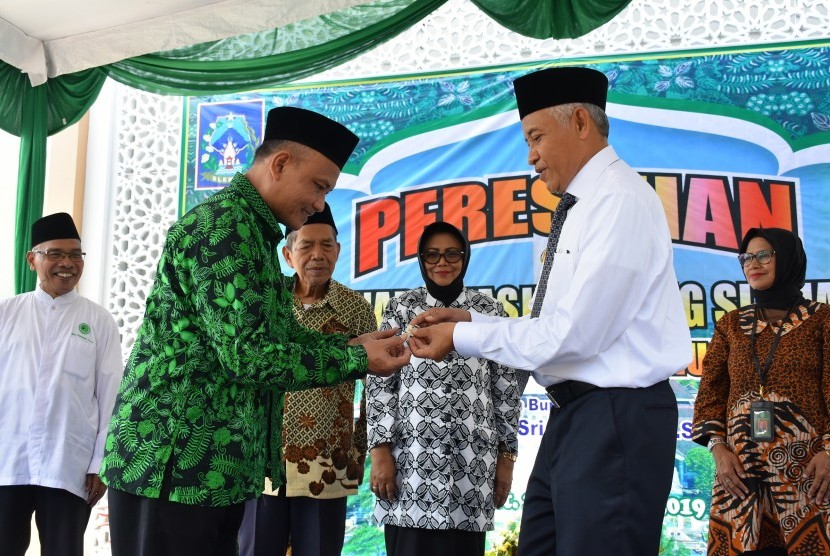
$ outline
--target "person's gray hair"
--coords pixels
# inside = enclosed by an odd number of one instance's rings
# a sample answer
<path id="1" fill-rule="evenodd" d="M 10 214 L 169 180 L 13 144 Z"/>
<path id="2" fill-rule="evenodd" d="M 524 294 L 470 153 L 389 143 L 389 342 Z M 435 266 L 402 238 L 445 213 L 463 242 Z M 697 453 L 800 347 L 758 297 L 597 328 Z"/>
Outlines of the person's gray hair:
<path id="1" fill-rule="evenodd" d="M 587 103 L 569 103 L 555 106 L 549 108 L 549 113 L 563 126 L 567 125 L 569 119 L 578 106 L 586 110 L 602 136 L 607 139 L 609 135 L 610 125 L 605 111 L 595 104 Z"/>
<path id="2" fill-rule="evenodd" d="M 296 240 L 297 234 L 296 230 L 291 230 L 288 234 L 285 239 L 286 243 L 286 247 L 289 251 L 293 251 L 293 245 Z"/>

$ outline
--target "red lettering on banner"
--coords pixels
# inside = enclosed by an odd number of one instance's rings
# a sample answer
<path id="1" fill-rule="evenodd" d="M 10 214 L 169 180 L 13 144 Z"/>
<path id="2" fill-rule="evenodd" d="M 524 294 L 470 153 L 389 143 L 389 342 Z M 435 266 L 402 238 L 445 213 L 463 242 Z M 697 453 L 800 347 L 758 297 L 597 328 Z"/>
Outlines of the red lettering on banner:
<path id="1" fill-rule="evenodd" d="M 551 193 L 547 188 L 546 184 L 540 179 L 535 179 L 531 185 L 531 201 L 534 206 L 542 210 L 531 213 L 531 226 L 534 233 L 538 235 L 546 235 L 550 232 L 552 215 L 558 205 L 559 198 Z"/>
<path id="2" fill-rule="evenodd" d="M 526 215 L 528 207 L 527 196 L 527 179 L 510 179 L 508 180 L 494 180 L 492 184 L 494 205 L 500 207 L 499 211 L 493 214 L 493 220 L 494 236 L 502 238 L 517 237 L 527 237 L 529 229 L 527 221 L 519 222 L 517 218 L 519 214 Z"/>
<path id="3" fill-rule="evenodd" d="M 677 242 L 680 238 L 680 227 L 679 194 L 682 174 L 664 174 L 666 175 L 653 174 L 653 181 L 650 182 L 655 191 L 660 199 L 667 217 L 671 239 Z"/>
<path id="4" fill-rule="evenodd" d="M 538 177 L 521 175 L 493 178 L 486 183 L 464 182 L 428 186 L 403 192 L 399 196 L 387 196 L 358 201 L 355 206 L 355 277 L 363 276 L 385 267 L 384 246 L 399 238 L 398 261 L 416 257 L 417 244 L 424 227 L 435 221 L 446 221 L 462 229 L 473 244 L 503 241 L 547 235 L 553 211 L 558 203 L 558 197 L 550 193 Z M 776 177 L 771 179 L 664 172 L 641 172 L 642 176 L 655 190 L 663 206 L 672 240 L 676 243 L 724 251 L 735 252 L 746 230 L 756 226 L 776 227 L 797 230 L 796 183 Z"/>
<path id="5" fill-rule="evenodd" d="M 402 241 L 401 249 L 403 258 L 408 258 L 416 255 L 418 243 L 423 229 L 428 225 L 438 221 L 438 188 L 433 188 L 410 192 L 406 192 L 402 196 L 404 211 L 404 224 L 401 237 Z"/>
<path id="6" fill-rule="evenodd" d="M 443 191 L 443 206 L 442 210 L 443 220 L 455 226 L 465 232 L 468 239 L 471 243 L 487 240 L 487 209 L 488 205 L 487 192 L 481 184 L 476 183 L 446 186 Z"/>
<path id="7" fill-rule="evenodd" d="M 373 199 L 367 202 L 359 204 L 356 211 L 356 244 L 355 259 L 357 267 L 356 275 L 359 276 L 383 267 L 383 247 L 385 242 L 394 237 L 400 230 L 400 208 L 397 198 L 387 197 Z"/>
<path id="8" fill-rule="evenodd" d="M 705 246 L 734 250 L 738 248 L 738 244 L 730 206 L 730 195 L 726 177 L 712 177 L 688 176 L 686 216 L 684 224 L 683 240 Z"/>
<path id="9" fill-rule="evenodd" d="M 797 230 L 797 223 L 794 218 L 795 191 L 791 183 L 753 178 L 739 178 L 736 185 L 736 195 L 740 209 L 741 237 L 752 227 L 775 227 L 791 230 Z"/>

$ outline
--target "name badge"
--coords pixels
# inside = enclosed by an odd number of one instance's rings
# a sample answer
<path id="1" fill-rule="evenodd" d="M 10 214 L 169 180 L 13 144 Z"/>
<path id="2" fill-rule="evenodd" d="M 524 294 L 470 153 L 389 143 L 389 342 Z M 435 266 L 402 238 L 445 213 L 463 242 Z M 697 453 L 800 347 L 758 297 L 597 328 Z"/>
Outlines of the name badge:
<path id="1" fill-rule="evenodd" d="M 758 442 L 771 442 L 774 438 L 774 431 L 775 427 L 774 416 L 774 403 L 766 400 L 756 400 L 751 403 L 750 410 L 751 440 Z"/>

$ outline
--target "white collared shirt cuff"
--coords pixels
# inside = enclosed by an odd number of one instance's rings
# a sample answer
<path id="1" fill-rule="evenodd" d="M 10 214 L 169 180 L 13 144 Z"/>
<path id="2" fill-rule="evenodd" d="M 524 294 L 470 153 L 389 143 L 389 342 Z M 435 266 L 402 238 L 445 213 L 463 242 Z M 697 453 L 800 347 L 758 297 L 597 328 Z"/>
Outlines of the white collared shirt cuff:
<path id="1" fill-rule="evenodd" d="M 473 318 L 473 322 L 458 322 L 454 328 L 453 337 L 453 343 L 456 351 L 463 357 L 481 357 L 479 350 L 476 330 L 480 327 L 475 323 L 477 314 L 472 312 Z"/>
<path id="2" fill-rule="evenodd" d="M 504 320 L 505 318 L 494 315 L 481 314 L 474 311 L 468 311 L 471 317 L 471 322 L 460 322 L 456 324 L 453 336 L 453 343 L 456 351 L 463 357 L 482 357 L 479 346 L 478 333 L 481 324 L 494 323 Z"/>

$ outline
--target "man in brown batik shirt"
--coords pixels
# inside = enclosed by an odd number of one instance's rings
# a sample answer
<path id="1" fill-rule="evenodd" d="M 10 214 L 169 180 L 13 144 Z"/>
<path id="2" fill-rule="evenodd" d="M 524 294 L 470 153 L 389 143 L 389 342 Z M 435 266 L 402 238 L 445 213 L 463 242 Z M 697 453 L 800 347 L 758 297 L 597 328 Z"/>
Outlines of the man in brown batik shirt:
<path id="1" fill-rule="evenodd" d="M 355 494 L 363 476 L 366 447 L 365 401 L 362 395 L 360 416 L 356 423 L 354 417 L 355 381 L 349 381 L 336 386 L 286 393 L 283 413 L 273 415 L 270 427 L 281 430 L 284 450 L 281 469 L 272 470 L 266 481 L 263 496 L 246 504 L 245 516 L 239 536 L 240 556 L 285 554 L 287 546 L 291 545 L 293 556 L 339 555 L 342 549 L 345 529 L 347 495 Z M 301 229 L 288 233 L 283 253 L 287 262 L 296 272 L 294 279 L 294 314 L 300 324 L 320 332 L 356 335 L 377 330 L 376 318 L 369 303 L 358 293 L 331 279 L 340 250 L 336 226 L 327 204 L 324 210 L 311 216 Z"/>

